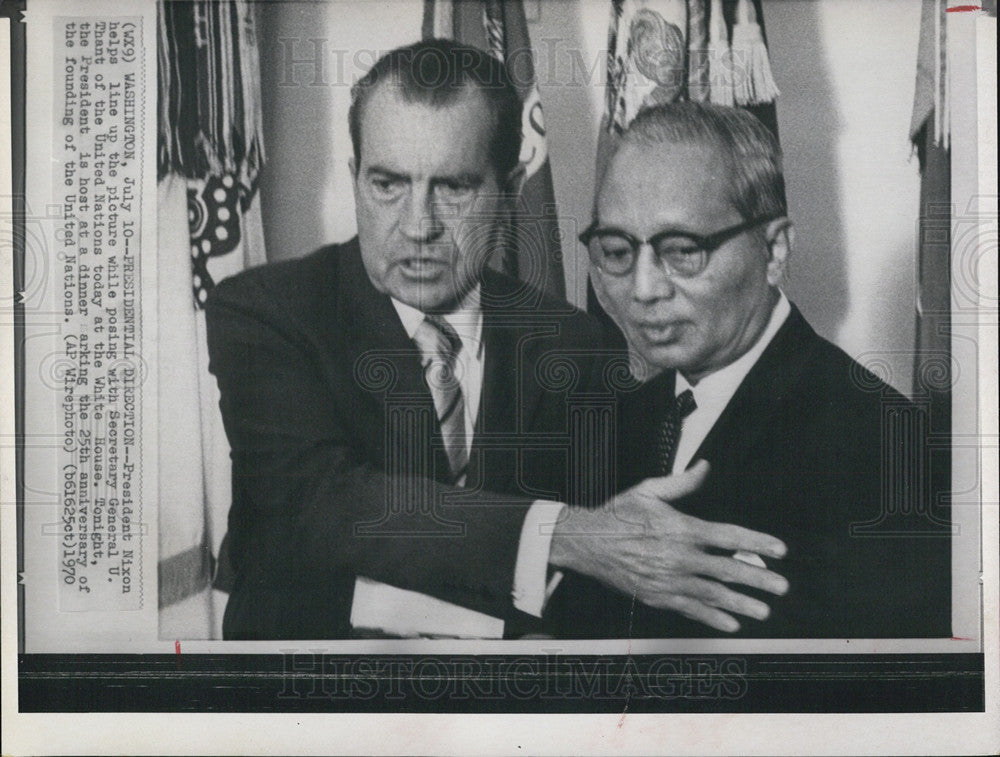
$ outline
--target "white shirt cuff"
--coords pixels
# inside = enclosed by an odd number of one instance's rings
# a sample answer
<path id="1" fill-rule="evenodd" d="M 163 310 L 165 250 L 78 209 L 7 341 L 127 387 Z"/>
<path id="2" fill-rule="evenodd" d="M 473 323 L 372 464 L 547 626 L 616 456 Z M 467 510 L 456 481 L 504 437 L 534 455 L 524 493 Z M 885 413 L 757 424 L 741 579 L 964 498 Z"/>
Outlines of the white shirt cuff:
<path id="1" fill-rule="evenodd" d="M 504 625 L 503 620 L 417 592 L 406 590 L 358 576 L 356 579 L 350 621 L 353 628 L 401 638 L 431 637 L 436 638 L 466 638 L 499 639 L 503 637 Z"/>
<path id="2" fill-rule="evenodd" d="M 566 505 L 557 502 L 538 500 L 533 503 L 527 512 L 522 528 L 514 574 L 513 603 L 516 609 L 536 617 L 541 617 L 545 604 L 563 575 L 557 572 L 548 578 L 548 566 L 554 527 Z"/>

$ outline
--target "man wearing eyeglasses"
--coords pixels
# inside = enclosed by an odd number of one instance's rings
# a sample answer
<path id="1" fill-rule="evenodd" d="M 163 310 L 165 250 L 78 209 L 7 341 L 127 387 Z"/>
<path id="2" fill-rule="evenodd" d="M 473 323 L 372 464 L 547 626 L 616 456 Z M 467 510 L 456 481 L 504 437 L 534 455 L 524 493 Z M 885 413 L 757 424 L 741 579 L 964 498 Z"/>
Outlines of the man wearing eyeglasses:
<path id="1" fill-rule="evenodd" d="M 736 633 L 752 637 L 867 637 L 950 636 L 950 527 L 930 505 L 927 449 L 919 409 L 815 332 L 780 288 L 793 245 L 778 144 L 769 131 L 746 111 L 695 102 L 654 107 L 639 115 L 622 138 L 599 184 L 594 222 L 580 238 L 588 249 L 594 286 L 600 302 L 625 335 L 636 372 L 654 376 L 636 392 L 623 397 L 620 485 L 626 486 L 646 476 L 677 474 L 703 459 L 711 466 L 707 479 L 697 491 L 674 504 L 682 512 L 708 520 L 732 523 L 778 536 L 790 549 L 779 567 L 791 586 L 785 597 L 769 597 L 770 615 L 746 619 Z M 606 594 L 589 580 L 569 574 L 549 611 L 553 622 L 579 634 L 642 637 L 690 637 L 715 633 L 671 611 L 658 611 Z M 760 567 L 775 567 L 772 559 L 744 550 L 733 557 Z"/>

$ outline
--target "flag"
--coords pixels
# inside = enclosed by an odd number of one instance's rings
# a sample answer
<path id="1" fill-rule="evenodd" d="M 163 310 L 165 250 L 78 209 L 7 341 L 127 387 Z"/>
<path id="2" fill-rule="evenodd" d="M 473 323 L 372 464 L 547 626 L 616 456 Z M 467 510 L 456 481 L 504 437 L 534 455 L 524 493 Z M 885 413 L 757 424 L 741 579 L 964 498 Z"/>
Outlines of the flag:
<path id="1" fill-rule="evenodd" d="M 642 108 L 678 101 L 705 101 L 747 108 L 778 137 L 775 100 L 779 93 L 770 67 L 760 0 L 611 0 L 608 34 L 605 106 L 598 140 L 595 189 L 599 186 L 615 141 Z M 611 324 L 597 301 L 592 285 L 588 282 L 588 310 Z"/>
<path id="2" fill-rule="evenodd" d="M 512 79 L 523 102 L 521 160 L 525 167 L 525 181 L 506 235 L 508 243 L 491 262 L 502 270 L 560 299 L 565 298 L 561 240 L 540 95 L 535 79 L 533 54 L 522 0 L 424 0 L 423 37 L 451 38 L 488 51 L 507 65 Z"/>
<path id="3" fill-rule="evenodd" d="M 225 582 L 228 566 L 222 548 L 231 497 L 229 449 L 218 408 L 218 388 L 209 372 L 203 306 L 215 283 L 249 266 L 266 261 L 256 181 L 263 159 L 257 42 L 253 10 L 244 0 L 159 3 L 158 276 L 159 462 L 159 580 L 160 636 L 167 638 L 219 638 L 226 593 L 213 590 L 213 580 Z"/>

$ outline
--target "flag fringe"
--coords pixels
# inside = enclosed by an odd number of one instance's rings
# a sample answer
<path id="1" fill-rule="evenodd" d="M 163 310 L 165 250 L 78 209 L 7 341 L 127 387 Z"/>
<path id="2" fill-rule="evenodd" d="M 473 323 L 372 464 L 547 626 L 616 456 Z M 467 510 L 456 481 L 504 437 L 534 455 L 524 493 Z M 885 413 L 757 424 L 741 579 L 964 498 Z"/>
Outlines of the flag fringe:
<path id="1" fill-rule="evenodd" d="M 222 2 L 200 0 L 190 3 L 163 2 L 159 6 L 159 107 L 158 178 L 173 172 L 190 179 L 225 173 L 235 175 L 248 196 L 253 194 L 259 172 L 265 158 L 262 135 L 259 62 L 255 23 L 252 9 L 245 0 Z"/>
<path id="2" fill-rule="evenodd" d="M 706 0 L 687 0 L 688 100 L 703 102 L 711 99 L 711 61 L 709 57 L 711 50 L 709 8 Z"/>
<path id="3" fill-rule="evenodd" d="M 709 62 L 709 98 L 711 103 L 732 107 L 735 103 L 733 76 L 733 62 L 727 27 L 723 13 L 722 0 L 712 0 L 709 24 L 709 41 L 707 51 Z"/>
<path id="4" fill-rule="evenodd" d="M 735 105 L 735 96 L 733 78 L 733 66 L 731 50 L 727 41 L 710 41 L 708 49 L 710 68 L 710 102 L 717 104 L 731 107 Z"/>
<path id="5" fill-rule="evenodd" d="M 732 61 L 734 69 L 738 66 L 742 70 L 733 72 L 734 95 L 736 103 L 743 106 L 770 103 L 780 94 L 774 80 L 763 35 L 751 2 L 747 0 L 739 0 L 736 21 L 733 28 L 732 45 Z"/>

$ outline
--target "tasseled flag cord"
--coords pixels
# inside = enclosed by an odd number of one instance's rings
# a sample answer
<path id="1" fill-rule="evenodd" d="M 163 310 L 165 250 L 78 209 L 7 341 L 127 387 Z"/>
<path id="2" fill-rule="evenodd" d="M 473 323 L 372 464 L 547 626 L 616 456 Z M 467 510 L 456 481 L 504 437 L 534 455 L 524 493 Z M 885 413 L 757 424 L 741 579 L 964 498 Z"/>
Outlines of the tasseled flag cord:
<path id="1" fill-rule="evenodd" d="M 723 15 L 722 0 L 712 0 L 709 22 L 709 40 L 708 47 L 710 90 L 710 102 L 717 104 L 732 107 L 735 103 L 733 80 L 733 62 L 728 35 L 728 30 Z"/>
<path id="2" fill-rule="evenodd" d="M 736 12 L 736 21 L 733 28 L 732 47 L 733 81 L 735 103 L 745 106 L 772 102 L 778 96 L 779 92 L 774 80 L 762 32 L 757 20 L 751 0 L 739 0 Z"/>

